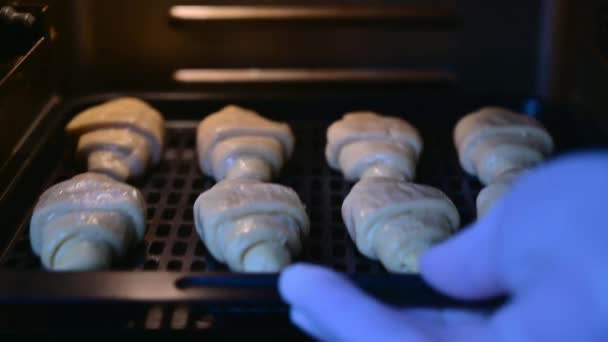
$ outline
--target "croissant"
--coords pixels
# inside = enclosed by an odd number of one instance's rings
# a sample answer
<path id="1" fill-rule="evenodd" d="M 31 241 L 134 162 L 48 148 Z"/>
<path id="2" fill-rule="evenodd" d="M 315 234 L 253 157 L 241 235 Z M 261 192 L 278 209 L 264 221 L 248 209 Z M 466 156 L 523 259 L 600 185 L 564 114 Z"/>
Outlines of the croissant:
<path id="1" fill-rule="evenodd" d="M 356 184 L 343 202 L 342 209 L 342 217 L 350 235 L 360 252 L 371 259 L 380 260 L 387 270 L 397 273 L 418 272 L 418 256 L 430 246 L 447 238 L 458 228 L 460 219 L 458 211 L 448 197 L 439 190 L 431 187 L 388 178 L 374 177 L 363 179 Z"/>
<path id="2" fill-rule="evenodd" d="M 294 256 L 298 255 L 302 246 L 302 239 L 309 234 L 309 222 L 305 209 L 298 196 L 293 190 L 282 185 L 266 183 L 247 179 L 230 179 L 218 183 L 197 198 L 193 208 L 196 230 L 215 259 L 228 265 L 231 270 L 242 272 L 277 272 L 289 264 Z"/>
<path id="3" fill-rule="evenodd" d="M 145 225 L 144 217 L 145 205 L 142 194 L 135 188 L 114 180 L 106 175 L 88 172 L 52 186 L 41 195 L 34 209 L 30 224 L 30 238 L 33 251 L 39 256 L 44 267 L 51 270 L 89 270 L 108 268 L 114 259 L 122 257 L 130 246 L 142 240 L 144 235 Z"/>
<path id="4" fill-rule="evenodd" d="M 121 97 L 90 108 L 80 113 L 67 124 L 66 129 L 68 135 L 78 138 L 76 153 L 78 158 L 87 161 L 87 170 L 106 174 L 121 181 L 142 176 L 149 166 L 156 164 L 160 161 L 163 149 L 165 133 L 164 120 L 161 114 L 142 100 L 128 97 Z"/>
<path id="5" fill-rule="evenodd" d="M 415 176 L 415 170 L 417 161 L 422 149 L 422 140 L 416 128 L 400 118 L 384 116 L 371 112 L 354 112 L 345 115 L 342 119 L 333 123 L 327 130 L 326 158 L 331 168 L 342 172 L 347 180 L 353 181 L 364 177 L 387 177 L 404 180 L 412 180 Z"/>
<path id="6" fill-rule="evenodd" d="M 491 183 L 482 189 L 479 193 L 476 199 L 477 216 L 480 217 L 486 214 L 494 205 L 502 197 L 509 191 L 516 178 L 521 174 L 521 170 L 517 172 L 512 172 L 503 174 L 497 178 Z"/>
<path id="7" fill-rule="evenodd" d="M 487 185 L 503 174 L 529 168 L 541 162 L 553 149 L 553 140 L 547 132 L 537 121 L 532 118 L 509 111 L 505 109 L 494 107 L 487 107 L 462 118 L 456 125 L 454 133 L 454 141 L 459 154 L 460 163 L 466 172 L 479 178 L 482 183 Z"/>
<path id="8" fill-rule="evenodd" d="M 290 128 L 287 124 L 269 120 L 252 111 L 236 106 L 230 105 L 213 114 L 206 117 L 199 125 L 197 131 L 197 150 L 200 167 L 203 173 L 214 178 L 218 181 L 225 179 L 243 178 L 264 181 L 268 181 L 279 172 L 286 160 L 291 156 L 294 145 L 294 137 Z"/>

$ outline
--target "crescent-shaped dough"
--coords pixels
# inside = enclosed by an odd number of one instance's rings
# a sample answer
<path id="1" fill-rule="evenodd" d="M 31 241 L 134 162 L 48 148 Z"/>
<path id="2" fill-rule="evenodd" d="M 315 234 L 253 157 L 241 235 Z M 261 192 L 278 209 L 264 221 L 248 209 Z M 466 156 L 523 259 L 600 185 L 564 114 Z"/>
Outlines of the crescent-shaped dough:
<path id="1" fill-rule="evenodd" d="M 384 116 L 371 112 L 355 112 L 347 114 L 340 120 L 333 123 L 327 130 L 327 144 L 325 152 L 327 161 L 332 168 L 341 171 L 347 179 L 352 181 L 367 177 L 388 177 L 397 179 L 410 180 L 414 178 L 417 161 L 422 149 L 422 140 L 417 130 L 411 124 L 400 118 Z"/>
<path id="2" fill-rule="evenodd" d="M 122 181 L 129 179 L 141 177 L 150 165 L 156 164 L 160 161 L 164 144 L 165 130 L 165 123 L 161 114 L 145 102 L 136 98 L 121 97 L 87 109 L 78 114 L 66 125 L 66 134 L 79 139 L 76 153 L 79 158 L 87 161 L 87 167 L 89 171 L 103 173 Z"/>
<path id="3" fill-rule="evenodd" d="M 197 150 L 201 171 L 207 175 L 213 177 L 217 180 L 241 178 L 267 181 L 279 172 L 286 160 L 291 156 L 294 145 L 294 137 L 290 128 L 287 124 L 269 120 L 252 111 L 234 105 L 230 105 L 206 117 L 199 125 L 197 131 Z"/>
<path id="4" fill-rule="evenodd" d="M 458 228 L 460 219 L 456 208 L 446 195 L 439 190 L 432 187 L 388 178 L 373 177 L 363 179 L 356 184 L 343 202 L 342 215 L 350 236 L 362 254 L 372 259 L 379 259 L 389 271 L 399 273 L 417 272 L 418 268 L 418 258 L 421 253 L 432 245 L 448 237 Z"/>
<path id="5" fill-rule="evenodd" d="M 251 272 L 277 272 L 289 264 L 293 256 L 299 254 L 303 237 L 309 234 L 309 222 L 304 206 L 295 192 L 291 189 L 281 185 L 267 183 L 246 179 L 230 179 L 220 182 L 199 196 L 194 205 L 194 218 L 197 231 L 210 252 L 219 261 L 225 263 L 234 271 Z"/>
<path id="6" fill-rule="evenodd" d="M 454 141 L 458 151 L 461 165 L 467 173 L 478 177 L 483 184 L 489 184 L 502 174 L 513 172 L 531 167 L 539 163 L 553 151 L 553 140 L 544 128 L 534 119 L 498 107 L 487 107 L 462 118 L 457 124 L 454 131 Z"/>
<path id="7" fill-rule="evenodd" d="M 486 214 L 511 188 L 517 177 L 519 177 L 523 172 L 512 172 L 501 175 L 490 184 L 483 188 L 479 193 L 476 199 L 477 216 L 480 217 Z"/>
<path id="8" fill-rule="evenodd" d="M 145 204 L 142 194 L 136 189 L 126 184 L 114 180 L 106 175 L 94 173 L 84 173 L 52 186 L 41 195 L 34 209 L 30 224 L 30 238 L 33 251 L 41 257 L 42 264 L 47 268 L 53 270 L 82 270 L 106 268 L 111 264 L 112 259 L 122 257 L 129 247 L 143 239 L 145 228 L 144 214 Z"/>

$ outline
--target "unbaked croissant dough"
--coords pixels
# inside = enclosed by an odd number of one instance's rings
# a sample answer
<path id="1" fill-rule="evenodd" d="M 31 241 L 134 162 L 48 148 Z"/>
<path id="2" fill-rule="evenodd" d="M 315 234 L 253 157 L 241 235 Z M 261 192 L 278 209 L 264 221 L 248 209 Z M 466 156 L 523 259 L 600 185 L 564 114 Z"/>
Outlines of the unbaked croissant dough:
<path id="1" fill-rule="evenodd" d="M 363 179 L 356 184 L 344 201 L 342 208 L 342 215 L 350 236 L 362 254 L 372 259 L 379 259 L 388 271 L 398 273 L 418 272 L 418 256 L 430 246 L 443 240 L 452 234 L 459 226 L 459 214 L 451 200 L 439 190 L 431 187 L 388 178 L 373 177 Z"/>
<path id="2" fill-rule="evenodd" d="M 328 128 L 327 133 L 326 159 L 331 167 L 342 172 L 347 180 L 353 181 L 364 177 L 387 177 L 405 180 L 412 180 L 415 175 L 416 164 L 422 149 L 422 140 L 416 128 L 400 118 L 384 116 L 371 112 L 355 112 L 344 115 L 341 120 L 335 122 Z"/>
<path id="3" fill-rule="evenodd" d="M 130 246 L 142 240 L 145 228 L 144 214 L 145 204 L 142 195 L 136 188 L 114 180 L 106 175 L 91 172 L 82 174 L 52 186 L 41 195 L 35 207 L 30 224 L 30 238 L 33 251 L 40 256 L 43 266 L 51 270 L 86 270 L 101 269 L 109 267 L 113 259 L 122 257 Z"/>
<path id="4" fill-rule="evenodd" d="M 197 131 L 197 145 L 198 157 L 201 169 L 206 175 L 214 177 L 218 181 L 225 179 L 233 179 L 240 178 L 267 181 L 279 172 L 286 160 L 291 156 L 294 145 L 294 137 L 290 128 L 287 124 L 269 120 L 252 111 L 237 106 L 231 105 L 206 117 L 199 125 Z"/>
<path id="5" fill-rule="evenodd" d="M 477 216 L 480 217 L 486 214 L 503 195 L 509 191 L 516 178 L 522 173 L 519 171 L 517 172 L 512 172 L 503 174 L 497 178 L 491 183 L 482 189 L 479 193 L 476 199 Z"/>
<path id="6" fill-rule="evenodd" d="M 293 257 L 300 253 L 303 238 L 309 234 L 309 222 L 305 209 L 298 196 L 292 189 L 278 184 L 263 183 L 259 181 L 247 179 L 229 179 L 218 183 L 198 197 L 194 205 L 194 218 L 197 231 L 210 252 L 219 261 L 227 264 L 231 270 L 242 272 L 278 272 L 290 263 Z"/>
<path id="7" fill-rule="evenodd" d="M 164 143 L 165 131 L 165 123 L 161 114 L 142 100 L 129 97 L 121 97 L 87 109 L 80 113 L 67 124 L 66 130 L 69 135 L 78 138 L 77 153 L 78 157 L 87 161 L 87 167 L 89 171 L 103 173 L 121 181 L 142 176 L 148 167 L 159 162 L 161 158 Z"/>
<path id="8" fill-rule="evenodd" d="M 539 163 L 552 152 L 553 146 L 552 138 L 540 124 L 532 118 L 509 111 L 505 109 L 494 107 L 486 107 L 461 119 L 455 127 L 454 139 L 459 155 L 460 162 L 465 171 L 470 174 L 478 177 L 483 184 L 489 184 L 502 174 L 513 172 L 531 167 Z"/>

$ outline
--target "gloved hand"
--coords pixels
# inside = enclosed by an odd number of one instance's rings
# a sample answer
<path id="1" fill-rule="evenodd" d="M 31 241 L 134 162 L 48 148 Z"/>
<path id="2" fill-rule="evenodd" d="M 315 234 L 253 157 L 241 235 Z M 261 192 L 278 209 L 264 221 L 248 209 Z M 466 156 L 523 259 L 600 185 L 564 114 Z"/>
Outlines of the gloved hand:
<path id="1" fill-rule="evenodd" d="M 383 304 L 368 296 L 340 275 L 321 267 L 301 264 L 289 267 L 282 273 L 279 285 L 282 296 L 290 304 L 292 322 L 320 340 L 360 341 L 608 341 L 608 154 L 596 152 L 561 158 L 529 172 L 515 183 L 511 191 L 481 220 L 451 239 L 425 253 L 421 259 L 421 275 L 433 287 L 451 296 L 464 299 L 480 299 L 502 294 L 509 295 L 510 301 L 490 315 L 465 310 L 410 308 L 398 308 Z"/>

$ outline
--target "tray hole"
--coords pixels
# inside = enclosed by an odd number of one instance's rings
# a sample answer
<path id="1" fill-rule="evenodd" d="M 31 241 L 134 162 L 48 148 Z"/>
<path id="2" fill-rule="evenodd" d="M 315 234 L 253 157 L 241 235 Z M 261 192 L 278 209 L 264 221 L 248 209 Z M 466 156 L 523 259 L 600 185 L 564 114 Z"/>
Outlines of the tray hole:
<path id="1" fill-rule="evenodd" d="M 321 237 L 322 233 L 320 229 L 318 229 L 314 228 L 316 229 L 311 229 L 310 234 L 310 238 L 315 239 L 319 239 Z"/>
<path id="2" fill-rule="evenodd" d="M 186 238 L 190 236 L 192 232 L 192 228 L 191 225 L 180 225 L 178 229 L 178 236 L 182 238 Z"/>
<path id="3" fill-rule="evenodd" d="M 34 269 L 39 269 L 41 266 L 40 262 L 38 258 L 32 256 L 31 258 L 28 258 L 26 265 L 27 269 L 33 270 Z"/>
<path id="4" fill-rule="evenodd" d="M 196 246 L 195 251 L 195 255 L 198 256 L 205 256 L 206 254 L 206 249 L 202 242 L 203 241 L 199 241 Z"/>
<path id="5" fill-rule="evenodd" d="M 343 199 L 341 195 L 332 194 L 331 197 L 331 201 L 332 205 L 341 205 L 343 201 Z"/>
<path id="6" fill-rule="evenodd" d="M 185 146 L 188 147 L 193 147 L 195 144 L 195 140 L 193 136 L 189 135 L 185 140 Z"/>
<path id="7" fill-rule="evenodd" d="M 152 219 L 155 213 L 155 208 L 147 208 L 147 219 L 150 220 Z"/>
<path id="8" fill-rule="evenodd" d="M 341 218 L 341 209 L 335 208 L 333 209 L 332 210 L 332 217 L 336 217 Z"/>
<path id="9" fill-rule="evenodd" d="M 322 168 L 316 166 L 311 168 L 311 174 L 314 175 L 320 175 L 322 170 Z"/>
<path id="10" fill-rule="evenodd" d="M 342 240 L 346 237 L 345 234 L 345 228 L 339 228 L 341 229 L 336 229 L 332 230 L 332 238 L 335 240 Z"/>
<path id="11" fill-rule="evenodd" d="M 315 211 L 311 211 L 309 215 L 311 223 L 312 222 L 320 222 L 321 220 L 321 216 L 319 212 Z"/>
<path id="12" fill-rule="evenodd" d="M 298 164 L 292 162 L 290 165 L 290 170 L 292 174 L 299 175 L 304 173 L 303 169 L 304 170 L 307 166 L 306 165 Z"/>
<path id="13" fill-rule="evenodd" d="M 172 204 L 173 205 L 178 203 L 181 197 L 181 195 L 177 193 L 170 193 L 168 197 L 167 202 L 168 204 Z"/>
<path id="14" fill-rule="evenodd" d="M 321 190 L 321 181 L 318 179 L 313 179 L 311 183 L 311 189 L 314 190 Z"/>
<path id="15" fill-rule="evenodd" d="M 332 247 L 332 253 L 334 257 L 339 258 L 343 258 L 346 254 L 346 250 L 343 244 L 333 244 Z"/>
<path id="16" fill-rule="evenodd" d="M 188 173 L 190 169 L 190 165 L 185 163 L 181 163 L 183 164 L 178 165 L 177 169 L 177 173 L 180 174 L 186 174 Z"/>
<path id="17" fill-rule="evenodd" d="M 172 260 L 168 262 L 167 267 L 170 271 L 177 271 L 181 270 L 182 266 L 182 262 L 178 260 Z"/>
<path id="18" fill-rule="evenodd" d="M 454 193 L 450 196 L 454 202 L 457 206 L 463 204 L 461 205 L 466 206 L 466 197 L 461 193 Z"/>
<path id="19" fill-rule="evenodd" d="M 160 193 L 155 192 L 151 192 L 153 193 L 148 194 L 147 199 L 147 203 L 150 204 L 155 204 L 159 202 L 160 198 Z"/>
<path id="20" fill-rule="evenodd" d="M 193 210 L 192 208 L 189 208 L 185 209 L 182 216 L 183 220 L 191 222 L 193 219 Z"/>
<path id="21" fill-rule="evenodd" d="M 335 190 L 341 190 L 343 186 L 342 181 L 337 179 L 332 179 L 330 182 L 330 186 L 331 190 L 337 191 Z"/>
<path id="22" fill-rule="evenodd" d="M 321 257 L 321 248 L 319 244 L 310 244 L 309 247 L 309 253 L 311 257 L 312 258 L 316 259 L 320 259 Z"/>
<path id="23" fill-rule="evenodd" d="M 316 216 L 319 217 L 321 216 L 321 210 L 322 212 L 321 206 L 309 203 L 305 203 L 307 204 L 307 211 L 310 213 L 315 213 Z"/>
<path id="24" fill-rule="evenodd" d="M 190 269 L 192 270 L 190 271 L 201 271 L 205 270 L 207 266 L 206 262 L 199 260 L 192 262 Z"/>
<path id="25" fill-rule="evenodd" d="M 17 268 L 16 267 L 18 263 L 18 259 L 14 258 L 8 258 L 4 263 L 4 267 L 11 269 Z"/>
<path id="26" fill-rule="evenodd" d="M 367 264 L 362 263 L 358 263 L 356 266 L 356 271 L 359 272 L 368 272 L 370 270 L 370 266 Z"/>
<path id="27" fill-rule="evenodd" d="M 203 178 L 196 178 L 193 182 L 192 184 L 193 188 L 197 189 L 201 189 L 205 186 L 205 182 Z"/>
<path id="28" fill-rule="evenodd" d="M 343 177 L 342 173 L 340 171 L 333 169 L 330 168 L 329 171 L 330 175 L 331 175 L 336 178 L 338 178 Z"/>
<path id="29" fill-rule="evenodd" d="M 183 242 L 178 242 L 174 244 L 172 250 L 172 254 L 175 256 L 183 256 L 186 252 L 187 248 L 187 244 Z"/>
<path id="30" fill-rule="evenodd" d="M 178 178 L 173 181 L 173 187 L 177 189 L 179 189 L 183 188 L 185 184 L 185 180 L 182 178 Z"/>
<path id="31" fill-rule="evenodd" d="M 169 140 L 167 145 L 170 147 L 174 147 L 174 148 L 179 146 L 180 140 L 178 136 L 171 136 Z"/>
<path id="32" fill-rule="evenodd" d="M 165 220 L 170 220 L 174 218 L 176 214 L 176 210 L 173 208 L 167 208 L 169 209 L 165 209 L 162 214 L 162 218 Z"/>
<path id="33" fill-rule="evenodd" d="M 159 237 L 164 237 L 168 236 L 170 230 L 170 226 L 166 224 L 162 224 L 158 226 L 156 230 L 156 236 Z"/>
<path id="34" fill-rule="evenodd" d="M 25 239 L 23 240 L 19 240 L 21 241 L 17 242 L 14 249 L 18 252 L 23 252 L 28 250 L 30 245 L 29 241 Z"/>
<path id="35" fill-rule="evenodd" d="M 458 191 L 460 190 L 462 185 L 461 180 L 460 178 L 450 178 L 449 181 L 448 185 L 450 189 L 454 191 Z"/>
<path id="36" fill-rule="evenodd" d="M 298 189 L 300 186 L 300 182 L 296 179 L 291 179 L 291 180 L 287 182 L 287 185 L 295 189 Z"/>
<path id="37" fill-rule="evenodd" d="M 163 251 L 165 246 L 164 242 L 156 241 L 151 244 L 149 249 L 149 253 L 153 255 L 158 255 L 162 254 Z"/>
<path id="38" fill-rule="evenodd" d="M 159 265 L 157 260 L 149 259 L 144 263 L 143 268 L 145 270 L 157 270 Z"/>
<path id="39" fill-rule="evenodd" d="M 197 194 L 190 194 L 188 200 L 188 204 L 191 206 L 193 206 L 195 202 L 199 195 Z"/>
<path id="40" fill-rule="evenodd" d="M 162 162 L 159 166 L 158 171 L 161 173 L 169 173 L 171 169 L 169 164 L 165 162 Z"/>
<path id="41" fill-rule="evenodd" d="M 309 205 L 314 206 L 320 206 L 321 204 L 321 197 L 318 195 L 312 195 L 310 196 Z"/>
<path id="42" fill-rule="evenodd" d="M 206 180 L 204 186 L 203 185 L 203 190 L 207 190 L 213 186 L 215 184 L 214 181 L 209 179 L 210 180 Z"/>
<path id="43" fill-rule="evenodd" d="M 347 270 L 346 265 L 343 263 L 336 263 L 335 265 L 334 263 L 334 268 L 339 271 L 342 271 L 343 272 Z"/>
<path id="44" fill-rule="evenodd" d="M 168 181 L 164 178 L 157 178 L 152 181 L 152 186 L 156 188 L 163 188 L 166 186 L 167 182 Z"/>

